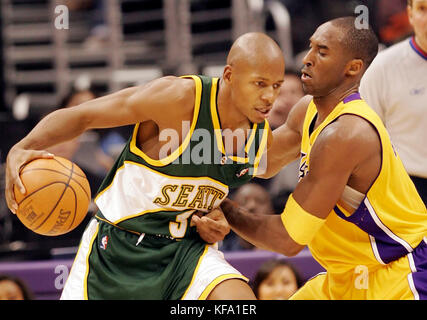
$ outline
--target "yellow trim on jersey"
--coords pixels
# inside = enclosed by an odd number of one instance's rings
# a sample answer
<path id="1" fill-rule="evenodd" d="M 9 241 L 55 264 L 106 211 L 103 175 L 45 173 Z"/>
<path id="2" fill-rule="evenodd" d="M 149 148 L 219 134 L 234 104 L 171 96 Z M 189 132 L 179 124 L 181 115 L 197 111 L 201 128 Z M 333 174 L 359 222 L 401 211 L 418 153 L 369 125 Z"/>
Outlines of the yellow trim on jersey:
<path id="1" fill-rule="evenodd" d="M 218 78 L 213 78 L 212 81 L 210 104 L 211 114 L 214 131 L 215 136 L 218 150 L 224 155 L 226 155 L 222 137 L 222 131 L 217 110 L 217 101 L 216 101 L 218 86 Z M 256 132 L 258 124 L 256 122 L 252 127 L 250 135 L 244 148 L 245 153 L 247 154 L 255 137 Z M 246 157 L 240 157 L 232 155 L 228 157 L 236 162 L 243 163 L 248 163 L 250 158 Z"/>
<path id="2" fill-rule="evenodd" d="M 267 120 L 265 120 L 265 124 L 263 132 L 263 134 L 259 148 L 254 162 L 254 171 L 253 176 L 255 176 L 257 175 L 258 167 L 264 152 L 265 148 L 267 144 L 268 137 L 270 128 Z"/>
<path id="3" fill-rule="evenodd" d="M 178 212 L 182 213 L 190 211 L 197 211 L 193 209 L 191 209 L 179 210 L 167 208 L 161 208 L 157 209 L 151 210 L 146 210 L 136 214 L 124 217 L 116 221 L 115 220 L 115 224 L 118 224 L 124 221 L 140 216 L 142 216 L 149 213 L 155 213 L 163 211 L 174 212 Z"/>
<path id="4" fill-rule="evenodd" d="M 196 76 L 190 75 L 185 77 L 191 77 L 195 81 L 196 87 L 196 95 L 192 123 L 189 131 L 179 147 L 175 150 L 168 156 L 162 159 L 157 160 L 153 159 L 147 155 L 140 149 L 137 147 L 136 142 L 137 135 L 140 123 L 136 124 L 133 132 L 132 139 L 130 145 L 130 151 L 144 159 L 148 164 L 159 167 L 168 165 L 179 157 L 187 147 L 189 144 L 194 130 L 196 125 L 200 109 L 201 98 L 202 90 L 202 83 L 200 78 Z"/>
<path id="5" fill-rule="evenodd" d="M 100 196 L 110 188 L 111 188 L 118 171 L 124 169 L 124 166 L 126 163 L 131 164 L 137 165 L 146 169 L 161 176 L 165 177 L 169 179 L 173 179 L 184 180 L 188 179 L 195 180 L 209 180 L 220 185 L 228 190 L 229 187 L 223 183 L 210 177 L 205 176 L 199 177 L 191 177 L 173 176 L 162 173 L 150 168 L 143 164 L 131 161 L 125 160 L 122 165 L 122 166 L 117 169 L 111 183 L 105 188 L 95 197 L 94 202 L 96 202 Z"/>
<path id="6" fill-rule="evenodd" d="M 83 241 L 81 241 L 78 247 L 77 253 L 76 253 L 75 257 L 78 257 L 83 244 Z M 76 263 L 77 259 L 78 258 L 75 258 L 71 267 L 69 274 L 71 274 Z M 69 278 L 70 278 L 69 276 L 65 282 L 64 288 L 65 288 Z"/>
<path id="7" fill-rule="evenodd" d="M 224 154 L 225 154 L 225 150 L 222 141 L 221 126 L 220 128 L 219 118 L 216 111 L 216 98 L 217 90 L 218 78 L 213 78 L 212 81 L 211 92 L 210 103 L 211 115 L 214 128 L 214 132 L 216 137 L 217 146 L 218 150 Z"/>
<path id="8" fill-rule="evenodd" d="M 193 276 L 190 283 L 185 292 L 181 298 L 181 300 L 184 300 L 195 279 L 199 268 L 203 259 L 207 253 L 209 248 L 209 245 L 206 245 L 204 251 L 200 257 L 198 261 L 197 265 L 194 271 Z"/>
<path id="9" fill-rule="evenodd" d="M 252 128 L 251 133 L 247 141 L 247 143 L 244 149 L 247 155 L 251 146 L 255 137 L 256 132 L 258 125 L 259 124 L 255 123 Z"/>
<path id="10" fill-rule="evenodd" d="M 138 165 L 147 169 L 153 172 L 169 179 L 179 179 L 186 180 L 184 179 L 199 180 L 209 180 L 215 183 L 217 183 L 224 187 L 228 189 L 228 186 L 221 182 L 210 177 L 205 176 L 199 177 L 193 177 L 179 176 L 175 176 L 169 175 L 159 172 L 140 163 L 129 161 L 125 160 L 124 163 L 129 163 Z"/>
<path id="11" fill-rule="evenodd" d="M 84 279 L 84 299 L 88 301 L 87 277 L 88 279 L 89 269 L 89 258 L 92 251 L 93 245 L 94 242 L 98 233 L 99 228 L 99 224 L 98 223 L 95 231 L 93 235 L 89 244 L 88 252 L 86 258 L 86 271 Z"/>
<path id="12" fill-rule="evenodd" d="M 238 274 L 231 274 L 233 273 L 229 274 L 222 275 L 216 278 L 207 286 L 198 299 L 199 300 L 205 300 L 217 285 L 225 280 L 232 279 L 241 279 L 247 282 L 249 281 L 249 279 L 242 275 Z"/>

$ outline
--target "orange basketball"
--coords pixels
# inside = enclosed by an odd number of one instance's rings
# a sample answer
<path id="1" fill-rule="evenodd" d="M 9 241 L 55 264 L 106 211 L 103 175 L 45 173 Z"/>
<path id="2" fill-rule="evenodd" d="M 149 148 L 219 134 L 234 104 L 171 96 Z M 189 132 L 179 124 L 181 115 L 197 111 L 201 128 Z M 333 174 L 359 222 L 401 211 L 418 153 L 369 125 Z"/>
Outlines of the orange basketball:
<path id="1" fill-rule="evenodd" d="M 15 198 L 18 205 L 17 216 L 22 223 L 28 228 L 37 233 L 48 236 L 55 236 L 64 234 L 76 228 L 83 220 L 86 216 L 91 199 L 90 185 L 84 173 L 76 164 L 62 157 L 55 156 L 53 159 L 37 159 L 30 162 L 21 169 L 20 177 L 26 189 L 26 193 L 24 196 L 15 185 L 14 190 Z"/>

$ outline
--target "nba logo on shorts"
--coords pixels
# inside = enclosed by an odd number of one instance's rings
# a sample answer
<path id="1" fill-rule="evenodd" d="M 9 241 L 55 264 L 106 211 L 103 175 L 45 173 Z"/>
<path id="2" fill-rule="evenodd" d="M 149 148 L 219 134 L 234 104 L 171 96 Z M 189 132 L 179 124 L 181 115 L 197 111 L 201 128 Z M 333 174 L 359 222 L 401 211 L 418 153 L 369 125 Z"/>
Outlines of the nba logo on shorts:
<path id="1" fill-rule="evenodd" d="M 108 241 L 108 237 L 106 234 L 103 238 L 102 236 L 100 247 L 101 249 L 106 250 Z"/>

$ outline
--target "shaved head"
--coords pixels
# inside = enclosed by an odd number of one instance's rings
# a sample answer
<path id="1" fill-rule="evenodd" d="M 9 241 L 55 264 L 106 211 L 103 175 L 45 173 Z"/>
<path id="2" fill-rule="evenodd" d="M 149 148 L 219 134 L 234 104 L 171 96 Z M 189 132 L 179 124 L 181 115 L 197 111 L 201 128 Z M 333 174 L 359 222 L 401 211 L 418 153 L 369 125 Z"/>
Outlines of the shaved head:
<path id="1" fill-rule="evenodd" d="M 234 41 L 227 58 L 227 64 L 231 66 L 237 66 L 244 65 L 255 66 L 261 63 L 267 63 L 279 60 L 284 61 L 283 53 L 281 49 L 275 41 L 264 33 L 254 32 L 244 34 Z"/>
<path id="2" fill-rule="evenodd" d="M 257 32 L 250 32 L 242 35 L 234 42 L 227 57 L 227 64 L 224 68 L 223 75 L 220 84 L 220 88 L 223 94 L 219 96 L 220 103 L 233 105 L 236 119 L 240 117 L 253 123 L 261 123 L 266 119 L 279 92 L 280 87 L 284 80 L 285 63 L 282 50 L 274 40 L 265 34 Z"/>

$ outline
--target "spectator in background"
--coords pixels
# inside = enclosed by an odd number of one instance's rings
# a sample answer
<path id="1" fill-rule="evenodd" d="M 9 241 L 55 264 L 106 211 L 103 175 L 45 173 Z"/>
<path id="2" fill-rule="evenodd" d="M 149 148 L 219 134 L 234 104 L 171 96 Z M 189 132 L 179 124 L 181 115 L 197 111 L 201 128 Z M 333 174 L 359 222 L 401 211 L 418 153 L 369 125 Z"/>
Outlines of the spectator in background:
<path id="1" fill-rule="evenodd" d="M 285 123 L 291 109 L 304 95 L 302 84 L 299 74 L 295 71 L 287 70 L 278 98 L 275 101 L 268 119 L 270 125 L 273 130 Z M 273 178 L 269 179 L 268 190 L 272 197 L 274 212 L 282 212 L 284 203 L 286 203 L 286 199 L 293 190 L 298 182 L 299 160 L 296 160 L 285 167 Z"/>
<path id="2" fill-rule="evenodd" d="M 99 149 L 95 154 L 96 163 L 102 164 L 105 168 L 100 172 L 95 172 L 84 166 L 84 159 L 79 159 L 77 154 L 81 145 L 81 141 L 82 137 L 77 137 L 73 139 L 59 144 L 49 148 L 48 151 L 57 156 L 59 156 L 73 161 L 82 168 L 86 175 L 91 187 L 92 196 L 94 195 L 103 179 L 103 174 L 114 164 L 112 159 L 104 160 L 108 157 Z M 60 108 L 65 108 L 72 107 L 96 98 L 95 93 L 89 89 L 78 90 L 73 88 L 63 99 L 60 104 Z M 94 163 L 93 159 L 90 160 Z"/>
<path id="3" fill-rule="evenodd" d="M 249 183 L 240 187 L 236 192 L 233 197 L 234 200 L 251 213 L 274 214 L 271 198 L 266 189 L 260 185 L 255 183 Z M 251 250 L 256 248 L 254 246 L 240 237 L 231 230 L 220 245 L 220 250 L 225 251 Z"/>
<path id="4" fill-rule="evenodd" d="M 382 43 L 389 45 L 400 41 L 411 33 L 412 29 L 408 19 L 408 16 L 406 10 L 407 0 L 378 0 L 376 14 L 376 21 L 377 19 L 379 37 Z"/>
<path id="5" fill-rule="evenodd" d="M 91 27 L 90 34 L 83 44 L 84 47 L 88 49 L 95 50 L 104 49 L 109 40 L 109 34 L 110 32 L 106 17 L 107 17 L 107 4 L 105 0 L 92 0 L 93 4 L 91 18 Z"/>
<path id="6" fill-rule="evenodd" d="M 293 265 L 284 259 L 272 259 L 263 263 L 257 272 L 252 283 L 252 287 L 256 296 L 260 300 L 286 300 L 296 292 L 303 284 L 302 278 L 299 273 Z"/>
<path id="7" fill-rule="evenodd" d="M 273 131 L 281 125 L 286 122 L 289 112 L 294 105 L 299 101 L 304 94 L 301 80 L 300 79 L 300 74 L 296 71 L 287 69 L 284 79 L 284 82 L 280 88 L 280 92 L 279 95 L 275 101 L 272 109 L 268 118 L 269 123 Z"/>
<path id="8" fill-rule="evenodd" d="M 383 121 L 390 135 L 394 146 L 425 204 L 427 204 L 427 167 L 426 163 L 427 155 L 427 50 L 427 0 L 408 0 L 407 13 L 415 35 L 396 44 L 385 50 L 380 52 L 366 72 L 361 81 L 360 91 L 362 96 L 372 108 L 376 111 Z"/>
<path id="9" fill-rule="evenodd" d="M 86 11 L 90 13 L 89 18 L 90 26 L 89 24 L 90 29 L 88 37 L 85 40 L 83 44 L 84 48 L 92 50 L 100 50 L 104 49 L 109 39 L 109 27 L 106 21 L 107 11 L 107 1 L 103 0 L 65 0 L 65 5 L 72 11 Z"/>
<path id="10" fill-rule="evenodd" d="M 0 300 L 33 300 L 33 294 L 24 282 L 24 281 L 19 278 L 11 276 L 5 275 L 0 275 Z"/>

